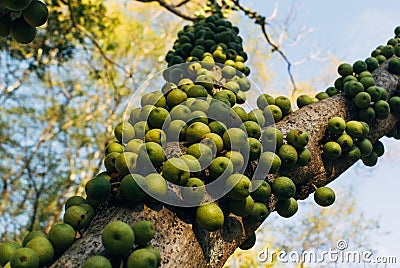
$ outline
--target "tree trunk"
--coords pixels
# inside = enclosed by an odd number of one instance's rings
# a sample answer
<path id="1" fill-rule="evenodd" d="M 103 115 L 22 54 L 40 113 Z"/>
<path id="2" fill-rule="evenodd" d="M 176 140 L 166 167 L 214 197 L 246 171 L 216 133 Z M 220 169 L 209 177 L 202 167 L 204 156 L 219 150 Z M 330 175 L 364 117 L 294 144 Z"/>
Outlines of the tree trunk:
<path id="1" fill-rule="evenodd" d="M 107 223 L 114 220 L 121 220 L 129 224 L 141 219 L 147 219 L 155 224 L 157 233 L 151 244 L 159 249 L 162 257 L 162 267 L 221 267 L 242 241 L 252 233 L 262 223 L 244 225 L 241 218 L 231 214 L 226 216 L 223 228 L 219 231 L 210 233 L 201 229 L 193 220 L 193 209 L 156 205 L 139 205 L 131 208 L 115 204 L 109 201 L 103 203 L 89 228 L 82 235 L 51 267 L 79 267 L 88 257 L 98 254 L 106 254 L 101 242 L 101 232 Z M 322 151 L 328 120 L 334 116 L 341 116 L 347 121 L 355 118 L 356 110 L 352 100 L 345 98 L 343 93 L 304 107 L 286 117 L 275 125 L 285 134 L 290 130 L 296 128 L 303 129 L 308 132 L 310 139 L 307 148 L 311 151 L 313 158 L 309 166 L 281 170 L 280 174 L 292 178 L 297 187 L 296 198 L 303 199 L 314 191 L 313 184 L 317 186 L 325 185 L 338 177 L 355 162 L 344 160 L 328 161 L 323 158 Z M 376 84 L 387 89 L 389 98 L 399 88 L 400 78 L 391 74 L 387 70 L 388 62 L 384 62 L 373 74 Z M 391 131 L 397 125 L 398 117 L 391 114 L 386 120 L 376 120 L 370 125 L 371 131 L 368 137 L 372 143 Z M 273 211 L 275 199 L 271 198 L 269 208 Z M 254 169 L 252 165 L 249 169 L 250 176 Z"/>

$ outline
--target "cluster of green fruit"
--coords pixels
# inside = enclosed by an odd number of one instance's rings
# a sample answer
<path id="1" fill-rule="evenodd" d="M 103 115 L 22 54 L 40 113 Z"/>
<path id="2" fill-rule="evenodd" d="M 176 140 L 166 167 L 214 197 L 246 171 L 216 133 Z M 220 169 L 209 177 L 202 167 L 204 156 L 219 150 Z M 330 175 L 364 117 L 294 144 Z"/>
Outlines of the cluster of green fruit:
<path id="1" fill-rule="evenodd" d="M 13 0 L 0 0 L 0 8 L 4 8 L 8 11 L 5 14 L 0 16 L 0 37 L 6 37 L 11 34 L 15 41 L 19 43 L 26 44 L 32 42 L 36 36 L 37 32 L 36 28 L 45 24 L 48 18 L 49 14 L 46 4 L 39 0 L 21 0 L 17 1 Z"/>
<path id="2" fill-rule="evenodd" d="M 323 149 L 325 157 L 330 160 L 338 160 L 340 157 L 354 161 L 361 159 L 365 165 L 372 166 L 376 164 L 378 157 L 382 156 L 384 152 L 384 146 L 379 140 L 373 144 L 366 138 L 370 130 L 369 126 L 366 122 L 353 120 L 346 122 L 342 117 L 332 117 L 328 123 L 329 141 L 325 143 Z"/>
<path id="3" fill-rule="evenodd" d="M 122 267 L 123 263 L 125 263 L 124 267 L 131 268 L 155 268 L 161 266 L 161 256 L 159 251 L 148 243 L 154 238 L 156 231 L 154 226 L 150 221 L 142 220 L 135 223 L 131 226 L 124 222 L 120 221 L 114 221 L 107 224 L 102 232 L 102 243 L 105 249 L 110 256 L 107 258 L 101 255 L 96 255 L 89 258 L 83 263 L 83 268 L 95 268 L 99 267 L 106 268 L 111 268 L 113 267 L 112 263 L 115 263 L 117 267 Z"/>
<path id="4" fill-rule="evenodd" d="M 257 116 L 261 117 L 262 114 L 264 117 L 265 124 L 268 125 L 275 123 L 281 120 L 286 116 L 292 113 L 292 109 L 290 100 L 284 96 L 279 96 L 275 98 L 268 94 L 261 94 L 257 99 L 257 105 L 258 109 L 255 109 L 254 112 Z M 272 120 L 267 120 L 272 116 Z"/>

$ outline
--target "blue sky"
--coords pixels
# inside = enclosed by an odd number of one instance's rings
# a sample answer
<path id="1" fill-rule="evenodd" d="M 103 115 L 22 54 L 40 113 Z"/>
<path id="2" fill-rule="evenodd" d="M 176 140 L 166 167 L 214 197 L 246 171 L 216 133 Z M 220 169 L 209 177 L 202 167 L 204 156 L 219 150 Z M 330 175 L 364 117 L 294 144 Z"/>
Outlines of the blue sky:
<path id="1" fill-rule="evenodd" d="M 306 32 L 300 42 L 294 47 L 285 47 L 284 51 L 293 62 L 306 58 L 318 51 L 319 59 L 309 60 L 293 68 L 294 76 L 304 81 L 317 79 L 323 70 L 329 67 L 329 61 L 320 60 L 331 54 L 344 62 L 352 63 L 359 59 L 364 59 L 370 56 L 371 51 L 381 44 L 385 44 L 388 39 L 393 37 L 393 30 L 400 22 L 399 12 L 400 8 L 400 2 L 392 0 L 370 1 L 321 1 L 315 0 L 279 1 L 241 0 L 242 5 L 249 7 L 268 17 L 276 4 L 279 6 L 276 21 L 271 23 L 277 25 L 286 19 L 291 9 L 295 11 L 287 31 L 297 33 Z M 400 158 L 400 142 L 392 139 L 382 138 L 386 151 L 384 156 L 379 159 L 378 165 L 372 168 L 366 168 L 359 162 L 336 180 L 329 186 L 337 191 L 337 198 L 346 191 L 354 191 L 358 205 L 358 210 L 363 212 L 369 218 L 380 218 L 380 233 L 390 233 L 384 237 L 378 234 L 371 237 L 374 247 L 379 250 L 378 254 L 383 255 L 397 256 L 398 262 L 400 258 L 399 250 L 400 230 L 396 227 L 400 221 L 398 202 L 400 183 L 399 177 L 400 169 L 398 162 Z M 276 74 L 274 86 L 279 88 L 279 83 L 288 81 L 286 66 L 278 55 L 273 55 L 270 66 Z M 322 84 L 315 91 L 321 91 L 331 84 Z M 283 87 L 282 94 L 286 93 Z"/>

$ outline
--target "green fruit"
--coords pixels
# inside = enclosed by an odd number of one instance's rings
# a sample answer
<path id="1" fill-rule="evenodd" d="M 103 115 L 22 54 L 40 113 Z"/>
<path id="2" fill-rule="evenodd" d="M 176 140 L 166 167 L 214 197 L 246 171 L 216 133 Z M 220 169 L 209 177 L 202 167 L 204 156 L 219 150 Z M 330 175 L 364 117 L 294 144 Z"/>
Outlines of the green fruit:
<path id="1" fill-rule="evenodd" d="M 394 58 L 390 59 L 388 66 L 388 71 L 391 72 L 391 73 L 396 75 L 400 75 L 400 59 L 396 57 L 397 58 Z"/>
<path id="2" fill-rule="evenodd" d="M 247 121 L 243 123 L 244 128 L 247 133 L 248 137 L 251 138 L 259 139 L 261 135 L 261 129 L 259 125 L 256 122 L 252 121 Z"/>
<path id="3" fill-rule="evenodd" d="M 279 107 L 282 112 L 282 115 L 285 116 L 291 113 L 292 111 L 290 99 L 284 96 L 277 96 L 279 97 L 275 98 L 275 105 Z"/>
<path id="4" fill-rule="evenodd" d="M 102 199 L 106 197 L 111 191 L 111 185 L 109 181 L 106 178 L 102 176 L 96 176 L 95 178 L 88 181 L 85 186 L 85 191 L 87 195 L 88 196 L 94 199 Z"/>
<path id="5" fill-rule="evenodd" d="M 121 176 L 122 177 L 131 173 L 135 171 L 137 162 L 138 154 L 137 154 L 130 152 L 125 152 L 123 153 L 118 155 L 115 160 L 115 167 L 117 171 Z M 98 199 L 99 199 L 103 198 L 99 194 L 103 194 L 107 195 L 105 193 L 107 190 L 106 186 L 104 180 L 102 184 L 101 184 L 104 188 L 101 192 L 97 193 L 95 188 L 91 193 L 92 195 L 93 193 L 93 197 L 98 195 Z"/>
<path id="6" fill-rule="evenodd" d="M 32 0 L 3 0 L 2 3 L 3 6 L 8 9 L 12 11 L 21 11 L 25 9 L 30 5 L 31 1 Z"/>
<path id="7" fill-rule="evenodd" d="M 369 107 L 369 106 L 371 102 L 371 96 L 366 92 L 360 92 L 355 96 L 354 101 L 356 105 L 359 109 L 363 109 Z"/>
<path id="8" fill-rule="evenodd" d="M 66 249 L 70 247 L 75 240 L 76 233 L 73 227 L 68 224 L 62 223 L 57 223 L 59 224 L 54 224 L 51 228 L 48 234 L 48 237 L 53 246 L 56 251 L 61 252 L 65 251 Z"/>
<path id="9" fill-rule="evenodd" d="M 204 99 L 196 99 L 191 103 L 189 107 L 192 112 L 192 113 L 196 111 L 200 111 L 206 113 L 207 113 L 208 110 L 210 105 L 206 100 L 206 98 L 202 98 Z"/>
<path id="10" fill-rule="evenodd" d="M 241 107 L 237 106 L 236 106 L 231 109 L 235 112 L 242 122 L 244 122 L 248 120 L 248 115 L 246 111 Z"/>
<path id="11" fill-rule="evenodd" d="M 292 217 L 298 210 L 298 204 L 296 200 L 292 197 L 288 199 L 279 199 L 277 203 L 276 204 L 276 210 L 278 214 L 282 217 L 287 218 Z"/>
<path id="12" fill-rule="evenodd" d="M 206 168 L 211 162 L 213 158 L 213 152 L 211 148 L 204 144 L 200 143 L 195 143 L 188 147 L 186 153 L 193 156 L 197 158 L 202 168 Z"/>
<path id="13" fill-rule="evenodd" d="M 210 128 L 205 124 L 200 122 L 195 122 L 188 127 L 186 133 L 186 140 L 191 143 L 195 143 L 199 142 L 204 135 L 211 132 Z"/>
<path id="14" fill-rule="evenodd" d="M 251 161 L 259 159 L 260 155 L 262 151 L 262 146 L 259 140 L 258 140 L 254 138 L 248 138 L 249 156 L 249 161 Z"/>
<path id="15" fill-rule="evenodd" d="M 31 43 L 34 39 L 36 37 L 37 31 L 35 27 L 29 25 L 22 17 L 17 17 L 19 18 L 14 19 L 11 25 L 11 29 L 10 29 L 12 37 L 19 43 L 26 44 Z"/>
<path id="16" fill-rule="evenodd" d="M 353 139 L 348 135 L 344 133 L 337 139 L 337 142 L 340 146 L 343 152 L 344 151 L 348 151 L 352 148 L 354 143 L 353 144 Z"/>
<path id="17" fill-rule="evenodd" d="M 27 243 L 25 247 L 34 250 L 39 257 L 39 266 L 44 267 L 42 266 L 47 266 L 53 262 L 54 260 L 54 250 L 53 246 L 50 241 L 46 238 L 42 237 L 36 237 Z"/>
<path id="18" fill-rule="evenodd" d="M 325 144 L 323 148 L 324 156 L 330 160 L 336 160 L 341 157 L 342 151 L 341 147 L 337 142 L 331 141 L 330 141 L 326 143 Z"/>
<path id="19" fill-rule="evenodd" d="M 156 268 L 157 266 L 158 260 L 157 262 L 157 257 L 152 250 L 150 250 L 147 248 L 141 248 L 133 251 L 130 255 L 127 260 L 127 268 Z"/>
<path id="20" fill-rule="evenodd" d="M 268 217 L 269 213 L 267 206 L 264 204 L 259 202 L 255 202 L 252 210 L 248 216 L 244 218 L 248 221 L 253 222 L 261 222 L 265 220 Z"/>
<path id="21" fill-rule="evenodd" d="M 337 88 L 333 87 L 328 87 L 325 91 L 329 96 L 330 97 L 331 97 L 338 94 L 339 92 L 339 90 Z"/>
<path id="22" fill-rule="evenodd" d="M 104 165 L 107 170 L 110 174 L 112 173 L 116 173 L 117 171 L 115 167 L 115 164 L 116 158 L 121 154 L 117 152 L 113 152 L 108 154 L 104 160 Z"/>
<path id="23" fill-rule="evenodd" d="M 181 186 L 186 184 L 188 179 L 189 179 L 190 175 L 189 167 L 187 165 L 185 161 L 180 158 L 169 158 L 164 164 L 162 170 L 162 176 L 167 180 L 173 183 Z"/>
<path id="24" fill-rule="evenodd" d="M 106 155 L 113 152 L 121 153 L 124 152 L 124 146 L 118 142 L 114 141 L 116 142 L 112 142 L 107 146 L 105 154 Z"/>
<path id="25" fill-rule="evenodd" d="M 277 150 L 282 146 L 283 142 L 283 136 L 282 132 L 278 129 L 273 127 L 267 127 L 263 132 L 261 138 L 262 145 L 264 150 L 267 151 L 275 152 Z"/>
<path id="26" fill-rule="evenodd" d="M 378 140 L 379 141 L 376 141 L 373 145 L 373 151 L 378 155 L 376 156 L 380 157 L 384 154 L 385 148 L 384 150 L 384 146 L 382 142 Z"/>
<path id="27" fill-rule="evenodd" d="M 93 256 L 88 259 L 83 263 L 82 268 L 112 268 L 112 266 L 110 262 L 106 257 L 98 255 L 94 256 Z"/>
<path id="28" fill-rule="evenodd" d="M 122 256 L 126 255 L 132 248 L 135 241 L 135 236 L 134 232 L 131 227 L 127 224 L 121 221 L 114 221 L 107 224 L 104 228 L 102 232 L 102 241 L 103 245 L 107 252 L 111 254 L 111 255 Z"/>
<path id="29" fill-rule="evenodd" d="M 312 155 L 310 151 L 306 148 L 301 148 L 303 149 L 298 149 L 298 159 L 296 163 L 296 165 L 301 166 L 305 166 L 309 165 L 312 159 Z"/>
<path id="30" fill-rule="evenodd" d="M 227 95 L 230 105 L 230 106 L 234 106 L 237 101 L 237 92 L 236 94 L 230 90 L 225 90 L 225 89 L 221 91 L 218 92 L 225 93 Z"/>
<path id="31" fill-rule="evenodd" d="M 373 107 L 369 107 L 365 109 L 361 109 L 358 114 L 358 119 L 365 122 L 370 122 L 375 119 L 375 109 L 374 111 Z"/>
<path id="32" fill-rule="evenodd" d="M 224 223 L 224 215 L 221 209 L 218 205 L 217 203 L 208 203 L 199 206 L 196 211 L 196 221 L 199 226 L 208 231 L 211 232 L 221 229 Z"/>
<path id="33" fill-rule="evenodd" d="M 373 57 L 370 57 L 366 59 L 365 62 L 367 65 L 368 72 L 369 71 L 371 72 L 378 68 L 379 64 L 379 63 L 377 59 Z"/>
<path id="34" fill-rule="evenodd" d="M 225 189 L 229 190 L 228 194 L 227 194 L 230 199 L 237 200 L 244 199 L 248 196 L 250 195 L 251 187 L 251 183 L 250 179 L 246 176 L 241 174 L 234 174 L 230 176 L 226 179 L 225 185 Z"/>
<path id="35" fill-rule="evenodd" d="M 266 151 L 268 152 L 264 152 L 260 155 L 258 167 L 256 171 L 255 175 L 257 179 L 264 179 L 268 173 L 273 174 L 277 173 L 281 166 L 282 162 L 279 156 L 276 154 L 272 152 Z"/>
<path id="36" fill-rule="evenodd" d="M 166 135 L 164 131 L 160 129 L 151 129 L 146 133 L 144 138 L 146 143 L 150 142 L 154 142 L 159 144 L 161 145 L 165 143 L 166 141 Z"/>
<path id="37" fill-rule="evenodd" d="M 281 109 L 276 105 L 269 105 L 263 110 L 263 114 L 266 119 L 267 123 L 268 122 L 270 118 L 274 120 L 274 122 L 277 122 L 281 120 L 283 115 Z"/>
<path id="38" fill-rule="evenodd" d="M 353 68 L 350 64 L 346 63 L 343 63 L 339 65 L 337 70 L 339 75 L 343 76 L 343 77 L 353 74 Z"/>
<path id="39" fill-rule="evenodd" d="M 389 45 L 388 45 L 381 47 L 381 54 L 387 59 L 389 59 L 392 55 L 393 57 L 394 51 L 394 50 L 393 46 Z"/>
<path id="40" fill-rule="evenodd" d="M 25 21 L 31 26 L 38 27 L 46 23 L 47 19 L 48 19 L 49 13 L 46 4 L 40 1 L 36 0 L 32 0 L 30 4 L 27 8 L 23 10 L 22 14 Z"/>
<path id="41" fill-rule="evenodd" d="M 171 109 L 170 114 L 171 120 L 181 120 L 185 122 L 189 120 L 189 117 L 191 113 L 191 111 L 188 106 L 182 104 L 178 104 L 180 105 L 177 105 Z"/>
<path id="42" fill-rule="evenodd" d="M 364 91 L 364 87 L 362 83 L 355 81 L 349 81 L 344 84 L 344 91 L 346 95 L 350 98 L 354 98 L 357 94 Z"/>
<path id="43" fill-rule="evenodd" d="M 390 112 L 390 108 L 389 103 L 383 100 L 380 100 L 376 102 L 375 101 L 374 108 L 376 114 L 376 118 L 379 119 L 385 119 L 389 116 Z"/>
<path id="44" fill-rule="evenodd" d="M 33 250 L 29 248 L 21 248 L 17 250 L 16 250 L 10 260 L 10 267 L 15 268 L 38 268 L 39 266 L 39 257 L 37 253 Z"/>
<path id="45" fill-rule="evenodd" d="M 271 186 L 272 193 L 279 199 L 288 199 L 291 197 L 293 197 L 296 191 L 296 187 L 294 183 L 291 179 L 287 177 L 281 176 L 282 177 L 277 177 L 274 181 Z"/>
<path id="46" fill-rule="evenodd" d="M 353 69 L 354 73 L 359 74 L 362 72 L 367 70 L 367 65 L 364 61 L 360 60 L 359 60 L 353 63 Z"/>
<path id="47" fill-rule="evenodd" d="M 348 135 L 349 135 L 353 138 L 362 138 L 363 136 L 363 126 L 360 122 L 351 120 L 353 121 L 348 121 L 346 124 L 346 128 L 345 130 Z"/>
<path id="48" fill-rule="evenodd" d="M 207 92 L 211 92 L 213 89 L 214 83 L 214 79 L 208 75 L 200 75 L 196 78 L 196 82 L 195 83 L 203 86 L 207 91 Z"/>
<path id="49" fill-rule="evenodd" d="M 5 14 L 5 15 L 0 16 L 0 37 L 5 37 L 9 36 L 11 32 L 12 18 L 9 14 Z"/>
<path id="50" fill-rule="evenodd" d="M 333 204 L 335 200 L 335 194 L 333 190 L 331 188 L 324 186 L 325 187 L 321 187 L 317 188 L 314 194 L 314 199 L 317 204 L 321 206 L 325 207 L 329 206 Z"/>
<path id="51" fill-rule="evenodd" d="M 146 220 L 142 220 L 137 222 L 132 225 L 132 228 L 134 232 L 135 240 L 135 244 L 140 245 L 138 246 L 143 246 L 147 245 L 150 241 L 152 239 L 153 239 L 156 233 L 156 230 L 152 222 Z"/>
<path id="52" fill-rule="evenodd" d="M 206 89 L 201 85 L 193 85 L 188 89 L 187 94 L 188 97 L 199 98 L 206 98 L 208 94 Z"/>
<path id="53" fill-rule="evenodd" d="M 267 182 L 263 180 L 252 180 L 252 190 L 251 195 L 254 200 L 262 203 L 266 203 L 269 199 L 271 195 L 271 188 L 268 182 Z"/>
<path id="54" fill-rule="evenodd" d="M 156 173 L 151 173 L 145 177 L 146 179 L 146 184 L 145 191 L 152 197 L 156 199 L 162 199 L 167 195 L 168 187 L 168 186 L 165 180 L 160 174 Z"/>
<path id="55" fill-rule="evenodd" d="M 364 89 L 368 89 L 370 87 L 375 85 L 375 80 L 371 77 L 363 77 L 358 81 L 363 85 Z"/>
<path id="56" fill-rule="evenodd" d="M 371 101 L 374 102 L 378 101 L 381 97 L 381 93 L 379 92 L 381 92 L 378 86 L 371 86 L 367 88 L 367 92 L 370 96 L 371 97 Z"/>
<path id="57" fill-rule="evenodd" d="M 173 107 L 177 106 L 177 105 L 186 101 L 187 99 L 187 94 L 183 91 L 180 89 L 174 89 L 169 92 L 169 93 L 166 100 L 167 102 L 168 107 L 172 108 Z"/>
<path id="58" fill-rule="evenodd" d="M 186 135 L 187 129 L 187 125 L 184 121 L 180 120 L 174 120 L 169 123 L 166 133 L 168 141 L 182 141 Z"/>
<path id="59" fill-rule="evenodd" d="M 42 231 L 33 231 L 31 232 L 27 235 L 25 237 L 22 243 L 22 247 L 25 247 L 28 242 L 37 237 L 42 237 L 47 238 L 47 235 Z"/>
<path id="60" fill-rule="evenodd" d="M 218 134 L 212 133 L 206 133 L 202 138 L 201 143 L 205 144 L 211 148 L 213 148 L 215 147 L 217 153 L 219 153 L 223 150 L 224 146 L 223 139 Z"/>
<path id="61" fill-rule="evenodd" d="M 256 234 L 253 232 L 248 238 L 239 245 L 239 248 L 242 250 L 248 250 L 252 248 L 255 244 L 256 240 Z"/>
<path id="62" fill-rule="evenodd" d="M 264 110 L 268 105 L 272 105 L 275 104 L 275 99 L 271 96 L 268 94 L 261 94 L 257 99 L 257 105 L 259 109 Z"/>
<path id="63" fill-rule="evenodd" d="M 127 200 L 134 203 L 137 203 L 141 201 L 146 197 L 146 193 L 143 191 L 142 187 L 145 187 L 146 183 L 146 181 L 144 177 L 138 174 L 130 174 L 123 177 L 123 178 L 120 184 L 120 188 L 119 188 L 122 196 Z"/>
<path id="64" fill-rule="evenodd" d="M 365 157 L 370 155 L 373 151 L 373 146 L 371 142 L 367 139 L 363 138 L 365 139 L 360 139 L 357 143 L 357 147 L 359 148 L 361 153 L 361 157 Z"/>
<path id="65" fill-rule="evenodd" d="M 203 198 L 205 194 L 205 189 L 203 181 L 197 178 L 189 178 L 186 185 L 185 184 L 185 188 L 181 189 L 181 195 L 183 200 L 189 203 L 200 203 Z"/>
<path id="66" fill-rule="evenodd" d="M 354 146 L 348 151 L 344 153 L 345 157 L 351 161 L 356 161 L 360 159 L 361 157 L 361 153 L 360 149 L 356 146 Z"/>
<path id="67" fill-rule="evenodd" d="M 372 77 L 372 75 L 370 71 L 365 71 L 359 74 L 358 75 L 357 77 L 360 82 L 361 82 L 360 80 L 365 77 L 373 78 Z M 374 84 L 374 80 L 372 80 L 373 85 Z"/>
<path id="68" fill-rule="evenodd" d="M 157 262 L 157 266 L 158 268 L 161 264 L 161 256 L 159 250 L 150 245 L 148 245 L 143 248 L 147 249 L 153 253 L 156 257 Z"/>
<path id="69" fill-rule="evenodd" d="M 282 162 L 282 166 L 289 167 L 291 167 L 295 165 L 298 159 L 298 155 L 296 149 L 291 145 L 287 144 L 283 144 L 279 149 L 278 151 L 278 155 Z"/>
<path id="70" fill-rule="evenodd" d="M 324 92 L 321 92 L 317 93 L 315 97 L 319 100 L 322 100 L 330 97 L 328 93 Z"/>
<path id="71" fill-rule="evenodd" d="M 183 160 L 184 160 L 188 167 L 191 174 L 191 176 L 196 176 L 200 175 L 202 169 L 200 163 L 196 157 L 192 155 L 188 154 L 186 154 L 179 157 Z"/>
<path id="72" fill-rule="evenodd" d="M 5 264 L 9 262 L 11 258 L 17 250 L 21 248 L 21 246 L 17 243 L 13 241 L 7 241 L 3 243 L 0 243 L 0 265 L 4 266 Z"/>
<path id="73" fill-rule="evenodd" d="M 209 167 L 209 174 L 212 180 L 218 179 L 222 176 L 225 178 L 229 176 L 233 173 L 233 165 L 230 159 L 226 157 L 220 156 L 221 157 L 216 157 L 211 163 Z"/>
<path id="74" fill-rule="evenodd" d="M 125 121 L 120 123 L 115 127 L 114 132 L 114 134 L 118 141 L 125 144 L 127 143 L 135 137 L 135 133 L 134 128 L 129 122 Z"/>
<path id="75" fill-rule="evenodd" d="M 235 151 L 228 151 L 227 153 L 226 151 L 225 157 L 226 157 L 231 160 L 232 164 L 233 164 L 233 168 L 234 172 L 240 172 L 244 166 L 244 159 L 243 155 L 239 152 Z"/>
<path id="76" fill-rule="evenodd" d="M 75 230 L 79 230 L 83 228 L 85 228 L 89 226 L 91 220 L 86 209 L 78 205 L 79 206 L 72 206 L 67 209 L 64 214 L 64 218 L 63 219 L 64 223 L 71 225 Z"/>
<path id="77" fill-rule="evenodd" d="M 157 168 L 161 166 L 165 158 L 165 154 L 163 148 L 158 143 L 152 142 L 146 142 L 144 146 L 143 145 L 139 151 L 137 160 L 136 165 L 137 163 L 137 167 L 149 167 L 149 165 L 151 165 Z"/>
<path id="78" fill-rule="evenodd" d="M 371 167 L 375 165 L 376 165 L 377 161 L 378 161 L 378 157 L 376 153 L 374 152 L 372 152 L 369 156 L 363 157 L 361 159 L 364 165 L 369 166 L 367 167 Z"/>
<path id="79" fill-rule="evenodd" d="M 169 112 L 165 109 L 161 107 L 157 107 L 153 109 L 152 109 L 147 120 L 151 127 L 153 128 L 157 128 L 161 129 L 163 127 L 164 123 L 167 119 L 169 116 Z"/>
<path id="80" fill-rule="evenodd" d="M 260 109 L 254 109 L 248 113 L 248 119 L 249 121 L 253 121 L 257 123 L 258 123 L 259 126 L 262 127 L 265 125 L 265 119 L 263 115 L 263 111 Z"/>
<path id="81" fill-rule="evenodd" d="M 244 147 L 247 146 L 247 136 L 245 132 L 242 129 L 238 128 L 229 128 L 223 135 L 223 139 L 225 147 L 229 150 L 238 151 L 245 149 Z"/>
<path id="82" fill-rule="evenodd" d="M 296 99 L 296 103 L 299 108 L 301 108 L 314 102 L 312 100 L 308 95 L 301 95 Z"/>
<path id="83" fill-rule="evenodd" d="M 306 146 L 309 140 L 309 137 L 307 133 L 303 130 L 298 129 L 294 129 L 289 131 L 286 137 L 287 142 L 294 147 L 298 149 L 302 148 Z"/>
<path id="84" fill-rule="evenodd" d="M 381 64 L 387 60 L 387 58 L 383 55 L 378 55 L 375 57 L 378 61 L 380 65 Z"/>
<path id="85" fill-rule="evenodd" d="M 388 98 L 386 89 L 382 87 L 378 87 L 378 88 L 380 92 L 380 99 L 383 100 L 387 100 L 387 98 Z"/>
<path id="86" fill-rule="evenodd" d="M 202 111 L 192 111 L 189 117 L 189 122 L 186 124 L 189 126 L 196 122 L 198 122 L 202 123 L 206 125 L 208 124 L 208 117 L 206 113 Z"/>
<path id="87" fill-rule="evenodd" d="M 390 106 L 390 110 L 395 114 L 398 114 L 400 111 L 400 97 L 398 96 L 394 96 L 390 98 L 389 102 Z"/>
<path id="88" fill-rule="evenodd" d="M 245 198 L 246 199 L 234 200 L 230 200 L 228 204 L 228 207 L 231 212 L 236 215 L 242 217 L 244 217 L 248 216 L 251 212 L 254 206 L 254 202 L 253 198 L 250 195 Z"/>

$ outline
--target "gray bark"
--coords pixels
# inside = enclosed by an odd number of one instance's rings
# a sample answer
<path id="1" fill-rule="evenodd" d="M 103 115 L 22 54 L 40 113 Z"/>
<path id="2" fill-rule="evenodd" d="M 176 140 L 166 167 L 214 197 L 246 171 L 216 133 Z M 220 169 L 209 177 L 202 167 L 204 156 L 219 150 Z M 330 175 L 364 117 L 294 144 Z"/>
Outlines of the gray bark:
<path id="1" fill-rule="evenodd" d="M 193 210 L 159 205 L 153 206 L 139 205 L 132 208 L 111 203 L 106 201 L 101 206 L 91 225 L 83 234 L 51 267 L 80 267 L 84 260 L 93 255 L 105 253 L 101 243 L 101 231 L 108 222 L 115 220 L 121 220 L 130 224 L 140 219 L 146 219 L 151 221 L 156 225 L 157 233 L 152 243 L 155 247 L 159 249 L 162 256 L 162 267 L 221 267 L 242 241 L 246 239 L 261 223 L 244 225 L 241 218 L 231 215 L 226 215 L 226 220 L 222 229 L 211 233 L 203 230 L 193 222 Z M 340 94 L 335 96 L 299 109 L 275 125 L 285 134 L 291 129 L 298 128 L 306 130 L 311 138 L 307 147 L 312 152 L 313 158 L 312 163 L 306 167 L 285 169 L 279 174 L 288 176 L 294 180 L 297 186 L 297 198 L 304 199 L 315 190 L 312 184 L 318 186 L 327 185 L 355 163 L 347 160 L 328 161 L 322 158 L 322 149 L 328 121 L 332 116 L 342 116 L 346 121 L 355 119 L 355 107 L 352 101 Z M 376 84 L 387 89 L 389 97 L 393 95 L 400 83 L 400 78 L 391 74 L 386 70 L 387 62 L 373 72 Z M 394 128 L 399 119 L 391 114 L 387 119 L 373 121 L 368 139 L 374 142 Z M 271 197 L 269 208 L 273 211 L 274 201 Z"/>

